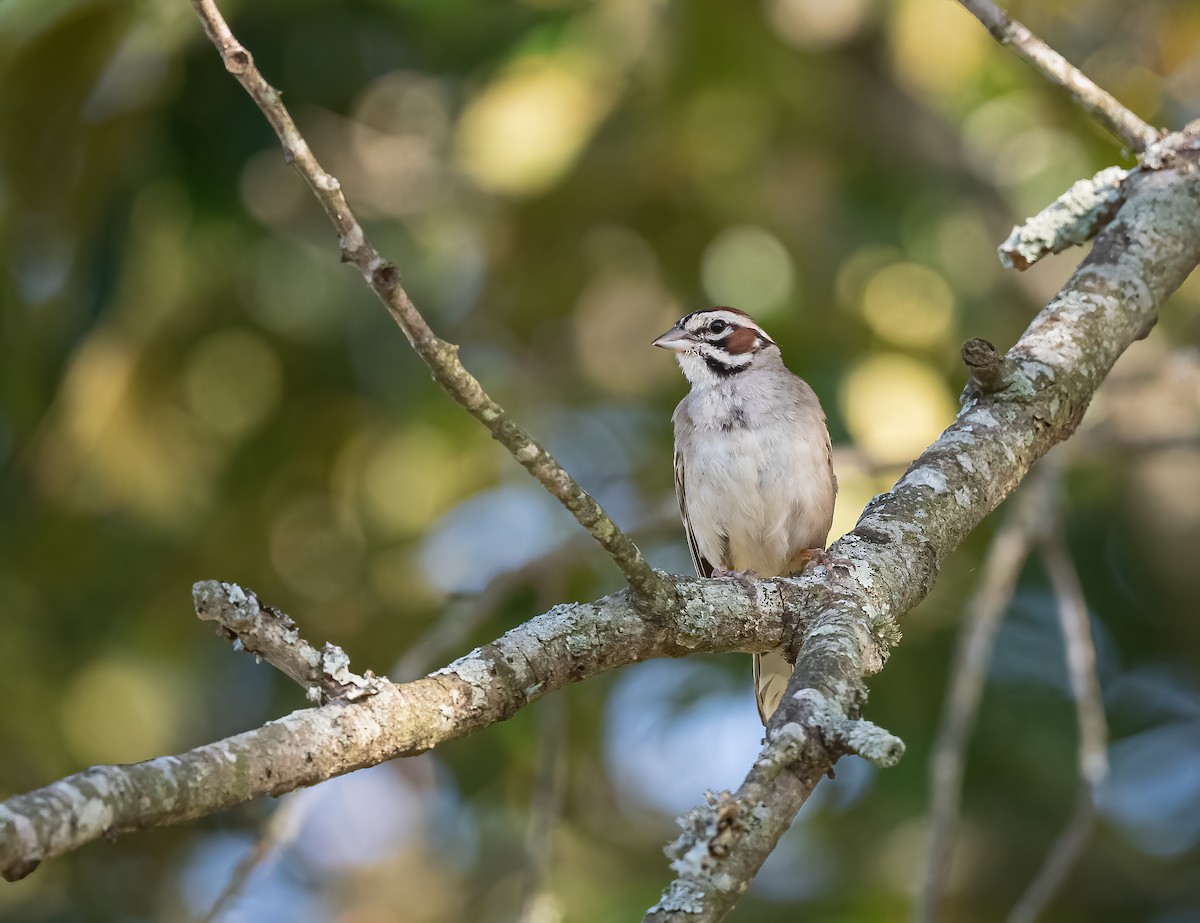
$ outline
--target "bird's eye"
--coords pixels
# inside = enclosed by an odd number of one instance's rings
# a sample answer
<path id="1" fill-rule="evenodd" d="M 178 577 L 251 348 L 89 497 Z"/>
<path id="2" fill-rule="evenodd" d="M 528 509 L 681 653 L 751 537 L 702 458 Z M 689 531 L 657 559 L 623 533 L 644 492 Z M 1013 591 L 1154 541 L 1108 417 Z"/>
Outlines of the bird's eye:
<path id="1" fill-rule="evenodd" d="M 715 334 L 718 334 L 724 331 L 728 326 L 726 322 L 717 318 L 711 322 L 708 327 L 709 331 Z"/>

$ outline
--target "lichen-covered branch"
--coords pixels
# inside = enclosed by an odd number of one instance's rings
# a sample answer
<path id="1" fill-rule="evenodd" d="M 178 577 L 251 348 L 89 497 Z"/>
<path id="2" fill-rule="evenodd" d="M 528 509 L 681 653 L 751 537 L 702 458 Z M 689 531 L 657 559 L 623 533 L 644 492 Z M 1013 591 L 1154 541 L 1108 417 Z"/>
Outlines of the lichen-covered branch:
<path id="1" fill-rule="evenodd" d="M 710 651 L 786 650 L 798 663 L 783 702 L 767 727 L 765 748 L 740 787 L 693 811 L 672 851 L 678 877 L 648 918 L 659 920 L 716 920 L 728 912 L 814 788 L 841 755 L 855 752 L 886 766 L 898 759 L 903 746 L 893 735 L 862 720 L 866 677 L 880 670 L 899 635 L 899 620 L 931 591 L 944 558 L 1011 492 L 1048 448 L 1071 435 L 1093 394 L 1123 349 L 1153 328 L 1161 304 L 1200 260 L 1200 181 L 1194 136 L 1177 135 L 1154 144 L 1155 161 L 1125 180 L 1123 205 L 1097 239 L 1090 256 L 999 364 L 984 357 L 976 377 L 987 385 L 969 391 L 957 420 L 919 457 L 891 491 L 870 503 L 853 531 L 832 547 L 830 560 L 796 580 L 759 581 L 747 590 L 734 581 L 667 580 L 651 570 L 633 545 L 574 480 L 494 403 L 458 361 L 456 348 L 433 334 L 400 285 L 397 271 L 368 244 L 335 179 L 321 169 L 280 101 L 209 0 L 192 0 L 228 68 L 257 102 L 339 233 L 343 256 L 359 269 L 443 387 L 489 430 L 606 548 L 629 580 L 630 590 L 590 603 L 559 606 L 429 676 L 401 686 L 377 680 L 372 695 L 338 698 L 219 742 L 133 766 L 99 766 L 0 804 L 0 874 L 12 879 L 28 873 L 41 861 L 108 834 L 194 819 L 266 794 L 277 794 L 392 758 L 419 753 L 507 718 L 532 700 L 595 673 L 651 657 Z M 245 632 L 303 682 L 313 678 L 309 649 L 289 653 L 288 623 L 244 610 L 228 588 L 210 586 L 223 625 L 250 620 Z M 1159 137 L 1154 129 L 1100 106 L 1115 124 L 1139 151 Z M 1002 15 L 992 32 L 1030 52 L 1032 36 Z M 1096 99 L 1072 68 L 1059 80 L 1095 107 Z M 969 8 L 998 9 L 977 0 L 961 0 Z"/>
<path id="2" fill-rule="evenodd" d="M 1091 178 L 1080 180 L 1048 207 L 1012 230 L 1011 234 L 997 250 L 1001 261 L 1006 268 L 1024 271 L 1046 255 L 1058 253 L 1072 246 L 1078 246 L 1093 238 L 1099 230 L 1116 212 L 1122 200 L 1123 183 L 1130 172 L 1115 166 L 1101 171 Z"/>
<path id="3" fill-rule="evenodd" d="M 1140 153 L 1157 141 L 1163 133 L 1148 125 L 1108 93 L 1102 89 L 1021 23 L 1013 19 L 992 0 L 958 0 L 961 4 L 981 22 L 999 43 L 1011 46 L 1016 53 L 1053 83 L 1065 88 L 1080 106 L 1116 137 L 1124 141 L 1133 152 Z"/>
<path id="4" fill-rule="evenodd" d="M 220 632 L 245 650 L 264 659 L 303 687 L 310 701 L 319 702 L 337 698 L 350 700 L 377 693 L 385 680 L 372 676 L 361 676 L 349 671 L 349 659 L 341 647 L 330 643 L 318 649 L 302 638 L 294 621 L 283 612 L 260 603 L 256 594 L 237 585 L 211 581 L 201 581 L 193 586 L 193 599 L 196 612 L 200 620 L 217 622 Z"/>
<path id="5" fill-rule="evenodd" d="M 213 0 L 191 0 L 207 34 L 220 53 L 226 67 L 256 103 L 279 138 L 286 160 L 300 173 L 339 234 L 342 260 L 356 266 L 443 389 L 472 415 L 582 524 L 611 556 L 642 603 L 652 612 L 661 613 L 673 604 L 669 585 L 660 580 L 632 541 L 563 467 L 489 395 L 458 359 L 458 347 L 436 336 L 401 285 L 399 271 L 368 242 L 342 191 L 339 181 L 323 169 L 297 128 L 279 94 L 259 72 L 249 51 L 236 39 Z"/>
<path id="6" fill-rule="evenodd" d="M 178 823 L 217 812 L 263 795 L 276 795 L 397 757 L 412 755 L 504 720 L 544 694 L 609 669 L 650 658 L 720 651 L 756 652 L 793 646 L 802 625 L 801 587 L 797 580 L 758 581 L 749 591 L 736 581 L 680 578 L 669 584 L 680 603 L 661 618 L 648 619 L 627 590 L 593 602 L 558 606 L 425 678 L 401 685 L 375 680 L 372 693 L 352 701 L 345 697 L 294 713 L 256 729 L 179 754 L 130 765 L 94 767 L 36 791 L 0 803 L 0 875 L 11 880 L 22 877 L 43 861 L 96 839 L 126 831 Z M 244 608 L 253 594 L 216 582 L 199 585 L 200 607 L 208 614 L 223 607 Z M 301 671 L 300 682 L 308 688 L 310 678 Z"/>
<path id="7" fill-rule="evenodd" d="M 796 651 L 798 663 L 781 706 L 769 723 L 763 753 L 738 791 L 697 809 L 684 822 L 685 832 L 670 850 L 678 876 L 646 920 L 699 922 L 721 920 L 748 885 L 821 778 L 849 748 L 823 733 L 831 718 L 856 720 L 866 699 L 863 678 L 880 670 L 899 634 L 899 620 L 930 592 L 945 557 L 1017 486 L 1035 462 L 1074 431 L 1093 394 L 1125 348 L 1152 328 L 1163 300 L 1181 284 L 1200 259 L 1200 179 L 1192 161 L 1172 170 L 1139 174 L 1128 181 L 1126 201 L 1062 291 L 1039 314 L 1005 358 L 1005 379 L 990 393 L 969 396 L 954 423 L 913 464 L 893 489 L 868 505 L 853 531 L 831 546 L 832 563 L 802 581 L 812 588 L 803 605 L 809 627 Z M 889 734 L 866 731 L 868 750 L 889 752 Z M 782 766 L 768 787 L 760 783 L 763 766 Z M 1192 139 L 1176 135 L 1180 151 L 1189 149 Z"/>
<path id="8" fill-rule="evenodd" d="M 734 581 L 677 579 L 669 585 L 678 606 L 651 620 L 626 591 L 591 603 L 559 606 L 426 678 L 402 685 L 383 684 L 376 695 L 302 710 L 255 730 L 175 756 L 129 766 L 97 767 L 0 804 L 0 874 L 19 878 L 42 861 L 107 834 L 185 821 L 267 794 L 274 795 L 402 755 L 411 755 L 505 719 L 535 698 L 592 674 L 643 659 L 702 651 L 791 651 L 799 658 L 787 695 L 767 730 L 768 744 L 738 792 L 699 811 L 676 848 L 681 876 L 651 915 L 654 919 L 717 920 L 742 892 L 820 778 L 845 752 L 859 752 L 885 763 L 899 757 L 898 741 L 858 719 L 865 697 L 863 677 L 879 670 L 899 635 L 899 619 L 929 593 L 944 557 L 1017 485 L 1034 462 L 1073 431 L 1092 395 L 1122 350 L 1153 327 L 1160 305 L 1200 260 L 1200 177 L 1191 154 L 1172 169 L 1131 177 L 1126 202 L 1069 283 L 1040 314 L 1005 359 L 1005 376 L 991 393 L 969 398 L 957 420 L 921 455 L 894 488 L 868 505 L 854 530 L 831 548 L 832 561 L 794 580 L 757 581 L 748 591 Z"/>

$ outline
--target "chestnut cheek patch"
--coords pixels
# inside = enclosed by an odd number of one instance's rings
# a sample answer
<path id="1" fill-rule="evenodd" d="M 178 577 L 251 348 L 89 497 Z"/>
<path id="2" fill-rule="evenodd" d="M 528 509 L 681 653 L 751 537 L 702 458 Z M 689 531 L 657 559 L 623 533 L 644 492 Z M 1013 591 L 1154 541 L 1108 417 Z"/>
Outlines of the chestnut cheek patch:
<path id="1" fill-rule="evenodd" d="M 758 333 L 751 328 L 741 327 L 728 336 L 723 344 L 727 352 L 732 355 L 741 355 L 749 352 L 754 349 L 758 339 Z"/>

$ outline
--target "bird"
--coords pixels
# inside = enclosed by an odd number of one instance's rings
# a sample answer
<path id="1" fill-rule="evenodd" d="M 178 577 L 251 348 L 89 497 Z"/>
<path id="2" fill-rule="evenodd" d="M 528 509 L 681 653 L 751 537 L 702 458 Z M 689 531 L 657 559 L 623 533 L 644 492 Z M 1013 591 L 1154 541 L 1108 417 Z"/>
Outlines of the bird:
<path id="1" fill-rule="evenodd" d="M 778 345 L 749 314 L 726 305 L 690 312 L 651 344 L 673 352 L 690 388 L 673 413 L 675 489 L 690 554 L 699 577 L 734 576 L 749 586 L 747 578 L 798 574 L 810 563 L 829 562 L 825 546 L 832 523 L 837 486 L 825 413 L 813 389 L 785 366 Z M 781 701 L 794 666 L 780 653 L 754 654 L 754 690 L 760 717 L 765 726 Z"/>

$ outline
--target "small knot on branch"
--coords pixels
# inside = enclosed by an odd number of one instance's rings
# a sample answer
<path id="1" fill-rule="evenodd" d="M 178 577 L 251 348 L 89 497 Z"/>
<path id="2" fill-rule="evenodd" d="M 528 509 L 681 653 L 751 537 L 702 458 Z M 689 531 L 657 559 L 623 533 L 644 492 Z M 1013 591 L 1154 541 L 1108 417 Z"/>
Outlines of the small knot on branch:
<path id="1" fill-rule="evenodd" d="M 398 269 L 391 262 L 385 261 L 372 271 L 370 281 L 373 288 L 380 292 L 387 293 L 394 289 L 399 284 L 400 278 Z"/>
<path id="2" fill-rule="evenodd" d="M 236 46 L 228 51 L 224 56 L 224 63 L 227 71 L 234 76 L 241 76 L 247 73 L 253 66 L 253 57 L 244 47 Z"/>
<path id="3" fill-rule="evenodd" d="M 992 343 L 982 338 L 971 338 L 964 342 L 961 351 L 962 361 L 971 372 L 971 377 L 967 390 L 973 389 L 979 394 L 991 394 L 1004 390 L 1008 382 L 1008 376 L 1004 359 Z"/>

